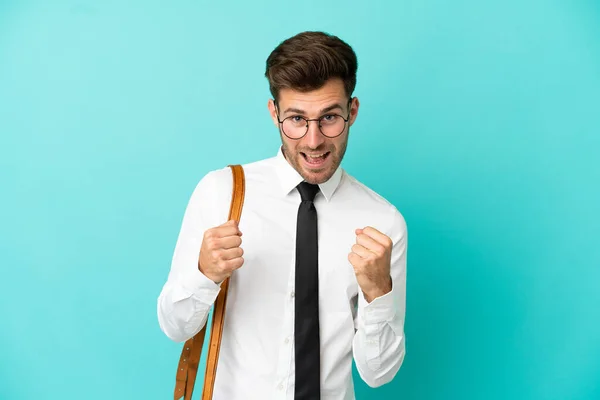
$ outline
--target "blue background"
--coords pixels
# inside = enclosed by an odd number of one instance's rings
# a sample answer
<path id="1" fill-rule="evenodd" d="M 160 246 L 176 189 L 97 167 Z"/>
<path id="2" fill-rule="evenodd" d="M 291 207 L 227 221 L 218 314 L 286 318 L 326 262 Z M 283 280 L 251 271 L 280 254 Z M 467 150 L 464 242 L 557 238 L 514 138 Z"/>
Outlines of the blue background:
<path id="1" fill-rule="evenodd" d="M 352 44 L 360 60 L 356 94 L 362 102 L 359 117 L 352 131 L 344 168 L 394 203 L 404 215 L 409 225 L 407 358 L 394 383 L 372 390 L 357 380 L 357 399 L 518 399 L 527 400 L 600 399 L 600 232 L 598 215 L 600 202 L 600 3 L 594 0 L 552 1 L 405 0 L 401 1 L 210 2 L 198 1 L 4 1 L 0 1 L 0 317 L 0 399 L 170 399 L 181 345 L 169 341 L 158 328 L 155 302 L 166 277 L 185 205 L 197 181 L 209 170 L 275 155 L 280 139 L 267 113 L 268 87 L 263 75 L 265 58 L 280 41 L 303 30 L 327 30 Z"/>

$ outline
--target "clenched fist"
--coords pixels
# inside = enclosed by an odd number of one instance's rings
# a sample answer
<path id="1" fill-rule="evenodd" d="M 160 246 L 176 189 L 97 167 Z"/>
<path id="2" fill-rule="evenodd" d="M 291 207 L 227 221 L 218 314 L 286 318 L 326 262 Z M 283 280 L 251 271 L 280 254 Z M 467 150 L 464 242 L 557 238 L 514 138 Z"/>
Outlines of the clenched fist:
<path id="1" fill-rule="evenodd" d="M 392 240 L 386 235 L 372 227 L 367 227 L 363 229 L 356 229 L 356 244 L 353 245 L 349 254 L 348 259 L 353 266 L 358 283 L 364 294 L 365 298 L 368 302 L 391 291 L 392 287 L 392 282 L 390 273 L 391 265 L 391 256 L 393 244 Z"/>
<path id="2" fill-rule="evenodd" d="M 207 230 L 204 234 L 199 257 L 198 268 L 204 275 L 216 283 L 220 283 L 232 274 L 233 271 L 239 268 L 243 265 L 244 261 L 242 257 L 243 251 L 240 246 L 242 241 L 241 238 L 242 234 L 235 220 L 231 220 L 221 225 Z"/>

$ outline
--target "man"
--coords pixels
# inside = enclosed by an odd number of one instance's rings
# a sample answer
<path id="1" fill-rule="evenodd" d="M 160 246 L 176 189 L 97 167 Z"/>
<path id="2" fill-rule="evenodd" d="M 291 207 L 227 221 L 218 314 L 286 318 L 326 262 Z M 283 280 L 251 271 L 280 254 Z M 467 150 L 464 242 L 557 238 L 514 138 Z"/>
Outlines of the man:
<path id="1" fill-rule="evenodd" d="M 268 57 L 266 73 L 273 99 L 268 101 L 268 109 L 283 142 L 274 157 L 243 165 L 246 178 L 245 202 L 239 225 L 227 221 L 232 188 L 231 170 L 227 167 L 211 171 L 202 178 L 193 193 L 186 209 L 173 257 L 170 274 L 158 300 L 158 317 L 161 329 L 172 340 L 182 342 L 196 334 L 203 326 L 225 278 L 231 276 L 214 395 L 214 400 L 283 399 L 355 399 L 351 365 L 354 359 L 361 378 L 372 388 L 390 382 L 403 363 L 405 352 L 404 330 L 407 236 L 405 220 L 393 205 L 347 173 L 340 165 L 346 150 L 350 129 L 357 117 L 360 102 L 352 95 L 356 82 L 357 58 L 351 47 L 337 37 L 318 32 L 304 32 L 282 42 Z"/>

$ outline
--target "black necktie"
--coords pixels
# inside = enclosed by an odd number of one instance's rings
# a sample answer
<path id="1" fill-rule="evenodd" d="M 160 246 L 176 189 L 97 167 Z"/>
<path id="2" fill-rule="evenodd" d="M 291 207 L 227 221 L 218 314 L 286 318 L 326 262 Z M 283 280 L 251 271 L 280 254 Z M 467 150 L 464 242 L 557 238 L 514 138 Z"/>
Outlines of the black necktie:
<path id="1" fill-rule="evenodd" d="M 317 213 L 313 201 L 315 196 L 319 190 L 318 186 L 303 182 L 297 185 L 302 201 L 299 207 L 297 222 L 295 282 L 295 400 L 320 400 L 320 349 L 318 295 L 318 253 L 317 230 Z"/>

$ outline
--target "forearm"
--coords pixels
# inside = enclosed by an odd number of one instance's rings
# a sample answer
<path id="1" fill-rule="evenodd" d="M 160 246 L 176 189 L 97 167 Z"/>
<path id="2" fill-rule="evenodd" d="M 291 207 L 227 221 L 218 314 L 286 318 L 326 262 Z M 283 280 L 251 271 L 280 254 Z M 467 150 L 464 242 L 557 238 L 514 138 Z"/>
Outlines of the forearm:
<path id="1" fill-rule="evenodd" d="M 228 185 L 229 179 L 222 179 L 230 175 L 229 168 L 220 171 L 209 173 L 198 183 L 188 203 L 177 240 L 168 277 L 158 297 L 157 304 L 157 312 L 158 320 L 161 330 L 171 339 L 178 342 L 186 341 L 200 331 L 206 323 L 209 312 L 220 290 L 220 285 L 216 284 L 201 273 L 198 267 L 199 259 L 204 232 L 212 226 L 216 226 L 226 213 L 226 202 L 222 200 L 231 189 Z M 221 185 L 218 181 L 224 181 L 226 185 Z"/>
<path id="2" fill-rule="evenodd" d="M 174 279 L 167 281 L 158 298 L 157 304 L 158 324 L 167 337 L 176 342 L 184 342 L 199 332 L 206 323 L 209 312 L 220 290 L 219 286 L 198 272 L 182 282 Z"/>
<path id="3" fill-rule="evenodd" d="M 359 293 L 359 303 L 356 328 L 353 344 L 353 352 L 357 369 L 361 377 L 369 386 L 374 387 L 380 386 L 391 381 L 397 373 L 403 363 L 405 352 L 405 341 L 402 318 L 394 305 L 394 291 L 375 299 L 370 305 L 361 297 L 363 293 Z"/>

